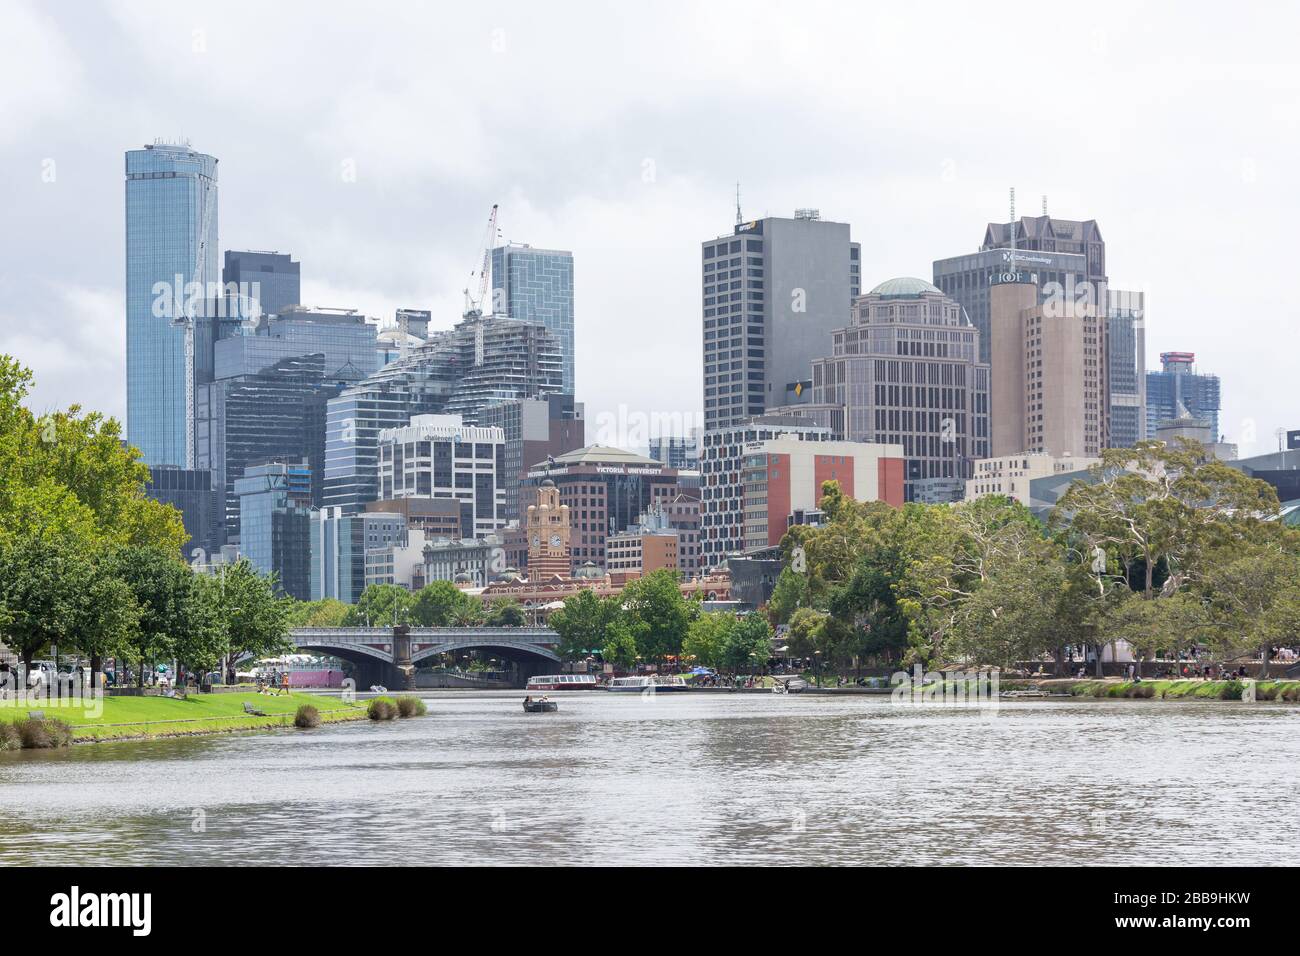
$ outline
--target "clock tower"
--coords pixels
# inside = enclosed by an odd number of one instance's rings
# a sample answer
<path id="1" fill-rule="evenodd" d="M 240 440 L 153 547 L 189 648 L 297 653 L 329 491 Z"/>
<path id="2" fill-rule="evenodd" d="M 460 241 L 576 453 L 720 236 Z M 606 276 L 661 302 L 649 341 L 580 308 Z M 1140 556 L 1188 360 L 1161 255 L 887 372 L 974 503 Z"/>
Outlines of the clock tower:
<path id="1" fill-rule="evenodd" d="M 537 490 L 537 502 L 527 507 L 526 527 L 528 548 L 528 573 L 530 582 L 541 583 L 558 576 L 567 579 L 571 574 L 569 506 L 560 503 L 559 491 L 552 480 L 546 478 Z"/>

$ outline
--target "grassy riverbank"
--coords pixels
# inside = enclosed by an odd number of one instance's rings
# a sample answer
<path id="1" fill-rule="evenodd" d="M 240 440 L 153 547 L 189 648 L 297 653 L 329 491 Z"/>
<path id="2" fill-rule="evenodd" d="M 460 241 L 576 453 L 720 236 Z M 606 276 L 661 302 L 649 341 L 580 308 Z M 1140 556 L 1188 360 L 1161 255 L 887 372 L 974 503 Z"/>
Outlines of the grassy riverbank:
<path id="1" fill-rule="evenodd" d="M 192 694 L 185 699 L 158 697 L 107 697 L 102 700 L 102 711 L 97 716 L 82 707 L 47 706 L 42 708 L 46 717 L 59 720 L 71 726 L 74 743 L 127 738 L 179 736 L 292 726 L 294 715 L 300 705 L 309 704 L 318 709 L 322 723 L 367 719 L 364 704 L 348 703 L 337 697 L 315 694 L 294 693 L 278 696 L 248 693 Z M 0 720 L 13 722 L 27 717 L 29 708 L 0 705 Z M 243 709 L 246 702 L 266 716 L 249 715 Z"/>
<path id="2" fill-rule="evenodd" d="M 1001 686 L 1003 690 L 1034 689 L 1080 697 L 1177 700 L 1182 699 L 1241 700 L 1248 682 L 1239 680 L 1149 680 L 1137 681 L 1050 679 L 1033 681 L 1003 681 Z M 1284 681 L 1271 680 L 1254 682 L 1256 701 L 1300 701 L 1300 681 Z"/>

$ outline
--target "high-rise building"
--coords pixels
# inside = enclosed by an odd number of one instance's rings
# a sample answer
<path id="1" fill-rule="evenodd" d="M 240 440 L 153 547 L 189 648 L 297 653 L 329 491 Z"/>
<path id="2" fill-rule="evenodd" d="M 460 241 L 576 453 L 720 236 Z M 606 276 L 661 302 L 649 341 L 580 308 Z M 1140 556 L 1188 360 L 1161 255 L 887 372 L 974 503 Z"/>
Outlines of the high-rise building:
<path id="1" fill-rule="evenodd" d="M 506 500 L 505 517 L 508 522 L 520 520 L 526 508 L 520 497 L 520 481 L 532 465 L 583 447 L 585 443 L 584 406 L 570 394 L 558 393 L 537 398 L 522 398 L 486 406 L 478 412 L 478 423 L 483 426 L 502 428 L 505 436 L 505 476 Z"/>
<path id="2" fill-rule="evenodd" d="M 358 381 L 381 368 L 376 338 L 377 326 L 354 310 L 310 309 L 290 305 L 277 314 L 264 316 L 232 335 L 217 342 L 214 349 L 214 379 L 224 379 L 258 372 L 285 358 L 322 353 L 326 378 Z"/>
<path id="3" fill-rule="evenodd" d="M 807 377 L 811 362 L 820 356 L 829 333 L 845 324 L 852 300 L 860 291 L 860 247 L 850 240 L 850 225 L 821 220 L 817 210 L 797 210 L 794 219 L 771 218 L 736 224 L 733 234 L 702 242 L 704 381 L 704 429 L 715 429 L 741 422 L 774 406 L 786 405 Z"/>
<path id="4" fill-rule="evenodd" d="M 1217 375 L 1196 372 L 1194 352 L 1165 352 L 1160 355 L 1162 370 L 1146 372 L 1147 433 L 1152 438 L 1163 423 L 1183 418 L 1187 414 L 1207 424 L 1214 441 L 1221 436 L 1219 416 L 1221 406 L 1220 381 Z"/>
<path id="5" fill-rule="evenodd" d="M 194 385 L 209 380 L 216 308 L 210 301 L 218 290 L 217 247 L 217 159 L 182 145 L 158 143 L 125 153 L 127 441 L 138 449 L 145 464 L 193 467 L 192 404 Z M 187 351 L 186 315 L 193 316 L 191 346 Z"/>
<path id="6" fill-rule="evenodd" d="M 674 468 L 688 470 L 697 470 L 699 465 L 699 454 L 698 450 L 699 434 L 694 433 L 688 436 L 657 436 L 649 439 L 649 456 Z"/>
<path id="7" fill-rule="evenodd" d="M 986 495 L 999 495 L 1014 499 L 1027 506 L 1031 505 L 1031 484 L 1034 480 L 1061 474 L 1083 471 L 1099 462 L 1100 458 L 1067 456 L 1056 456 L 1040 453 L 1026 454 L 1022 453 L 976 461 L 974 476 L 966 481 L 964 499 L 970 502 Z"/>
<path id="8" fill-rule="evenodd" d="M 285 594 L 300 600 L 308 600 L 310 595 L 310 564 L 311 484 L 308 464 L 304 462 L 269 462 L 250 465 L 234 484 L 240 503 L 240 552 L 261 574 L 276 574 L 279 586 Z"/>
<path id="9" fill-rule="evenodd" d="M 472 505 L 467 533 L 477 536 L 486 535 L 505 527 L 505 441 L 502 429 L 464 425 L 458 415 L 414 415 L 408 426 L 381 430 L 378 441 L 378 469 L 380 498 L 440 498 L 457 500 Z"/>
<path id="10" fill-rule="evenodd" d="M 744 550 L 744 494 L 743 471 L 745 450 L 750 444 L 779 438 L 824 443 L 832 438 L 831 430 L 798 415 L 762 415 L 723 428 L 704 431 L 701 451 L 701 522 L 700 535 L 703 568 L 708 569 L 721 565 L 730 554 Z"/>
<path id="11" fill-rule="evenodd" d="M 1037 285 L 1022 274 L 1010 273 L 996 279 L 990 293 L 991 378 L 990 397 L 990 451 L 985 457 L 996 458 L 1026 453 L 1040 453 L 1058 457 L 1069 456 L 1096 457 L 1106 446 L 1108 412 L 1106 371 L 1106 343 L 1104 309 L 1067 298 L 1041 300 Z"/>
<path id="12" fill-rule="evenodd" d="M 370 512 L 359 514 L 344 514 L 341 509 L 328 507 L 311 512 L 310 521 L 310 562 L 309 583 L 311 600 L 330 598 L 355 605 L 366 585 L 366 551 L 406 541 L 407 527 L 404 515 L 396 513 Z M 378 625 L 388 622 L 374 622 Z"/>
<path id="13" fill-rule="evenodd" d="M 1085 289 L 1105 308 L 1106 265 L 1105 248 L 1096 221 L 1071 221 L 1040 217 L 1022 217 L 1015 223 L 988 223 L 979 252 L 935 261 L 933 265 L 933 284 L 962 306 L 971 322 L 980 331 L 980 362 L 990 363 L 990 290 L 997 277 L 1005 273 L 1016 273 L 1037 286 L 1042 297 L 1067 295 L 1072 299 Z"/>
<path id="14" fill-rule="evenodd" d="M 560 504 L 567 505 L 571 531 L 571 557 L 577 566 L 589 562 L 605 565 L 607 535 L 625 529 L 654 504 L 676 498 L 680 491 L 677 471 L 649 458 L 621 449 L 593 445 L 535 464 L 522 483 L 522 495 L 528 495 L 551 480 L 558 490 Z"/>
<path id="15" fill-rule="evenodd" d="M 183 469 L 172 466 L 151 466 L 150 478 L 144 492 L 154 500 L 171 505 L 181 512 L 188 539 L 181 549 L 181 555 L 188 560 L 195 560 L 200 564 L 205 563 L 207 557 L 216 554 L 224 540 L 219 534 L 222 499 L 220 486 L 214 483 L 212 472 L 205 468 L 195 469 Z"/>
<path id="16" fill-rule="evenodd" d="M 543 396 L 561 391 L 560 353 L 554 336 L 540 324 L 498 316 L 469 316 L 449 331 L 433 333 L 427 341 L 329 401 L 326 426 L 325 503 L 354 513 L 378 497 L 376 444 L 381 429 L 403 427 L 417 414 L 458 414 L 466 424 L 477 424 L 478 414 L 488 406 L 524 397 Z"/>
<path id="17" fill-rule="evenodd" d="M 301 303 L 300 263 L 292 259 L 291 255 L 273 252 L 225 250 L 221 283 L 227 296 L 234 294 L 251 297 L 251 302 L 242 303 L 238 310 L 227 307 L 227 318 L 233 314 L 252 315 L 274 315 Z"/>
<path id="18" fill-rule="evenodd" d="M 837 481 L 844 495 L 857 501 L 883 501 L 901 508 L 904 502 L 904 459 L 901 445 L 833 441 L 821 442 L 778 437 L 746 445 L 742 467 L 743 495 L 743 540 L 746 551 L 777 546 L 796 519 L 796 513 L 818 509 L 824 481 Z"/>
<path id="19" fill-rule="evenodd" d="M 319 506 L 323 494 L 324 432 L 323 412 L 326 401 L 352 382 L 327 377 L 325 355 L 317 353 L 283 358 L 258 371 L 220 379 L 198 388 L 196 404 L 196 461 L 201 468 L 210 469 L 214 486 L 222 493 L 224 511 L 219 521 L 222 541 L 236 539 L 239 534 L 239 500 L 233 486 L 249 464 L 272 460 L 307 460 L 312 471 L 312 504 Z"/>
<path id="20" fill-rule="evenodd" d="M 1110 388 L 1110 422 L 1109 447 L 1129 448 L 1147 436 L 1144 292 L 1108 289 L 1107 337 L 1108 359 L 1107 365 Z"/>
<path id="21" fill-rule="evenodd" d="M 534 248 L 526 244 L 509 243 L 492 250 L 491 272 L 494 294 L 494 311 L 518 319 L 541 323 L 555 335 L 562 357 L 562 391 L 568 394 L 575 394 L 573 255 L 567 251 Z"/>
<path id="22" fill-rule="evenodd" d="M 959 304 L 930 283 L 918 278 L 895 278 L 882 283 L 854 302 L 850 324 L 831 333 L 830 356 L 812 363 L 812 406 L 841 406 L 845 409 L 844 437 L 850 441 L 901 444 L 906 462 L 904 493 L 907 501 L 916 500 L 916 484 L 927 479 L 951 479 L 959 497 L 960 481 L 970 477 L 973 460 L 987 456 L 989 445 L 989 367 L 979 361 L 979 333 L 966 319 Z"/>

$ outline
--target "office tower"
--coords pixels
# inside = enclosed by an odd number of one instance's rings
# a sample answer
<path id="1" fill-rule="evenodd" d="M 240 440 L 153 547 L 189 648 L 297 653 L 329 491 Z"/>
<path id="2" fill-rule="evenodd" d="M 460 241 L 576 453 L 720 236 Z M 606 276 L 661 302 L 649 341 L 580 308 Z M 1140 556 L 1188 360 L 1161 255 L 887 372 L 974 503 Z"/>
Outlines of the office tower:
<path id="1" fill-rule="evenodd" d="M 990 452 L 983 457 L 999 457 L 1030 453 L 1065 456 L 1097 457 L 1106 444 L 1108 412 L 1105 361 L 1105 319 L 1098 306 L 1065 299 L 1041 301 L 1037 285 L 1022 275 L 1013 273 L 996 278 L 990 294 L 990 321 L 992 381 L 990 391 Z"/>
<path id="2" fill-rule="evenodd" d="M 506 494 L 505 518 L 507 522 L 520 520 L 524 510 L 520 497 L 520 483 L 523 476 L 532 465 L 583 447 L 585 440 L 584 406 L 570 394 L 559 393 L 536 398 L 521 398 L 484 407 L 478 414 L 478 423 L 483 426 L 498 427 L 504 431 L 506 446 L 505 456 Z"/>
<path id="3" fill-rule="evenodd" d="M 458 414 L 466 424 L 477 424 L 478 415 L 487 406 L 520 398 L 542 396 L 561 391 L 560 351 L 552 334 L 539 324 L 497 316 L 469 316 L 451 330 L 433 333 L 427 341 L 329 401 L 326 428 L 325 503 L 353 513 L 378 497 L 376 454 L 379 430 L 406 426 L 414 414 Z"/>
<path id="4" fill-rule="evenodd" d="M 328 507 L 310 512 L 310 555 L 309 588 L 312 600 L 331 598 L 350 604 L 355 604 L 366 586 L 367 549 L 388 546 L 406 539 L 407 527 L 404 516 L 396 513 L 369 512 L 362 514 L 345 514 L 341 509 Z M 374 626 L 390 623 L 375 621 Z"/>
<path id="5" fill-rule="evenodd" d="M 200 564 L 218 551 L 223 541 L 219 534 L 222 499 L 220 486 L 214 483 L 212 472 L 205 468 L 195 469 L 183 469 L 172 466 L 151 466 L 149 482 L 145 486 L 145 495 L 159 502 L 171 505 L 180 511 L 188 538 L 180 551 L 185 560 L 198 560 Z"/>
<path id="6" fill-rule="evenodd" d="M 1015 223 L 988 223 L 980 250 L 976 253 L 934 261 L 933 276 L 935 286 L 959 303 L 980 333 L 981 350 L 979 362 L 990 363 L 990 290 L 998 275 L 1015 272 L 1037 286 L 1041 295 L 1066 295 L 1072 299 L 1087 289 L 1101 308 L 1105 307 L 1106 264 L 1104 243 L 1095 220 L 1082 222 L 1042 217 L 1023 217 Z"/>
<path id="7" fill-rule="evenodd" d="M 607 540 L 607 569 L 610 573 L 632 577 L 644 576 L 660 570 L 669 570 L 680 576 L 679 553 L 680 540 L 677 531 L 666 524 L 658 512 L 651 512 L 626 530 L 610 535 Z"/>
<path id="8" fill-rule="evenodd" d="M 831 430 L 798 415 L 763 415 L 722 428 L 704 431 L 701 449 L 701 530 L 702 565 L 706 569 L 722 564 L 730 554 L 741 551 L 744 546 L 744 501 L 743 468 L 745 448 L 752 443 L 778 438 L 822 442 L 831 439 Z"/>
<path id="9" fill-rule="evenodd" d="M 575 394 L 573 257 L 570 251 L 538 249 L 525 244 L 509 243 L 492 250 L 491 273 L 493 288 L 493 312 L 517 319 L 540 323 L 551 331 L 559 345 L 562 362 L 561 390 L 570 395 Z"/>
<path id="10" fill-rule="evenodd" d="M 1107 366 L 1110 389 L 1110 430 L 1108 446 L 1119 448 L 1131 447 L 1147 436 L 1144 292 L 1108 290 L 1107 329 L 1108 362 Z"/>
<path id="11" fill-rule="evenodd" d="M 571 556 L 576 565 L 591 561 L 604 565 L 606 541 L 609 534 L 625 529 L 654 504 L 676 498 L 680 492 L 677 471 L 649 458 L 625 450 L 593 445 L 555 457 L 553 461 L 535 463 L 522 482 L 521 494 L 527 497 L 550 480 L 557 486 L 560 504 L 567 505 L 572 530 Z"/>
<path id="12" fill-rule="evenodd" d="M 440 498 L 453 499 L 473 505 L 467 532 L 475 536 L 482 536 L 505 527 L 505 439 L 502 429 L 464 425 L 458 415 L 414 415 L 407 426 L 381 430 L 378 439 L 378 466 L 379 494 L 381 498 Z"/>
<path id="13" fill-rule="evenodd" d="M 1186 417 L 1185 413 L 1206 423 L 1214 440 L 1221 436 L 1219 414 L 1221 407 L 1220 381 L 1217 375 L 1197 373 L 1195 363 L 1195 354 L 1188 352 L 1165 352 L 1160 354 L 1161 371 L 1146 371 L 1147 434 L 1154 438 L 1156 430 L 1165 422 Z"/>
<path id="14" fill-rule="evenodd" d="M 222 277 L 223 291 L 226 296 L 250 297 L 248 301 L 242 301 L 237 311 L 227 306 L 227 320 L 236 315 L 251 318 L 261 315 L 275 315 L 301 303 L 300 263 L 292 259 L 291 255 L 272 252 L 225 250 Z"/>
<path id="15" fill-rule="evenodd" d="M 649 457 L 678 469 L 697 470 L 699 465 L 698 443 L 699 439 L 698 432 L 685 437 L 671 436 L 653 437 L 649 439 Z"/>
<path id="16" fill-rule="evenodd" d="M 305 461 L 289 462 L 281 461 L 251 464 L 235 482 L 235 490 L 240 502 L 240 553 L 262 574 L 276 574 L 280 589 L 286 594 L 300 600 L 308 600 L 310 596 L 310 530 L 311 516 L 310 497 L 311 485 L 309 469 Z"/>
<path id="17" fill-rule="evenodd" d="M 306 460 L 312 469 L 313 505 L 319 505 L 324 487 L 319 473 L 324 461 L 324 403 L 352 382 L 326 377 L 323 353 L 285 357 L 258 372 L 220 379 L 198 389 L 196 404 L 196 462 L 212 472 L 214 487 L 222 492 L 221 541 L 236 540 L 239 535 L 239 501 L 233 485 L 250 463 L 273 460 Z"/>
<path id="18" fill-rule="evenodd" d="M 381 366 L 376 340 L 377 326 L 352 309 L 306 309 L 299 306 L 291 306 L 274 315 L 263 316 L 237 334 L 218 341 L 214 348 L 214 379 L 220 380 L 259 372 L 286 358 L 319 353 L 323 356 L 325 376 L 334 379 L 359 380 L 377 371 Z"/>
<path id="19" fill-rule="evenodd" d="M 953 481 L 953 496 L 960 499 L 961 481 L 970 477 L 972 460 L 988 456 L 988 426 L 989 367 L 979 361 L 979 332 L 967 321 L 959 304 L 930 283 L 918 278 L 895 278 L 882 283 L 854 302 L 849 326 L 835 329 L 828 338 L 830 356 L 812 362 L 812 405 L 844 407 L 844 437 L 850 441 L 901 444 L 906 461 L 904 494 L 907 501 L 917 500 L 917 483 L 933 478 Z"/>
<path id="20" fill-rule="evenodd" d="M 217 159 L 182 145 L 157 143 L 125 153 L 127 442 L 139 449 L 145 464 L 193 467 L 192 405 L 194 384 L 210 378 L 215 307 L 208 300 L 217 292 Z M 186 315 L 192 315 L 190 345 L 187 349 Z"/>
<path id="21" fill-rule="evenodd" d="M 797 210 L 793 219 L 771 218 L 737 224 L 732 234 L 702 243 L 705 430 L 729 426 L 776 406 L 788 404 L 833 329 L 841 327 L 860 288 L 860 248 L 850 240 L 849 225 L 821 220 L 817 210 Z"/>
<path id="22" fill-rule="evenodd" d="M 678 474 L 680 493 L 670 500 L 661 500 L 656 508 L 666 521 L 667 525 L 676 531 L 678 536 L 678 566 L 684 579 L 699 577 L 702 567 L 702 551 L 700 535 L 701 519 L 701 504 L 698 488 L 685 488 L 684 479 L 687 473 L 679 470 Z"/>

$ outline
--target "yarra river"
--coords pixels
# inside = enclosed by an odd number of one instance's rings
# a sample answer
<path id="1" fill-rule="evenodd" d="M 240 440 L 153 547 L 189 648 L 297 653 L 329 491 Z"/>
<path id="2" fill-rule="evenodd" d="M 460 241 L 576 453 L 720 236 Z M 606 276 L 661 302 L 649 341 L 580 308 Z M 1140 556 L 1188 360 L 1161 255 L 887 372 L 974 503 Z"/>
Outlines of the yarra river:
<path id="1" fill-rule="evenodd" d="M 379 725 L 367 721 L 317 729 L 74 746 L 69 751 L 0 753 L 0 864 L 664 864 L 1161 864 L 1296 863 L 1300 858 L 1300 829 L 1294 825 L 1300 770 L 1300 708 L 1288 704 L 1136 701 L 1003 701 L 994 715 L 972 709 L 894 706 L 887 697 L 742 694 L 557 694 L 559 714 L 525 715 L 518 693 L 443 692 L 426 693 L 429 716 Z"/>

